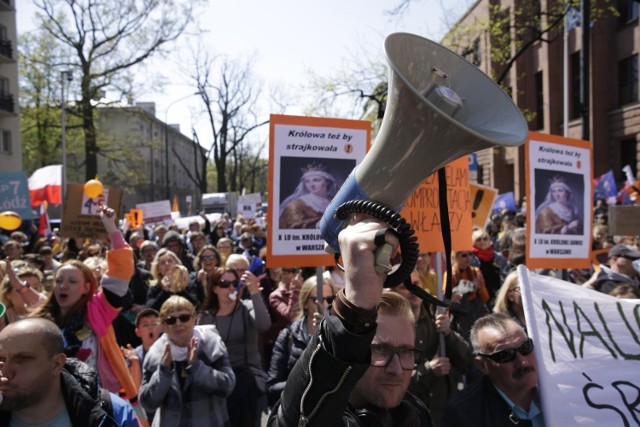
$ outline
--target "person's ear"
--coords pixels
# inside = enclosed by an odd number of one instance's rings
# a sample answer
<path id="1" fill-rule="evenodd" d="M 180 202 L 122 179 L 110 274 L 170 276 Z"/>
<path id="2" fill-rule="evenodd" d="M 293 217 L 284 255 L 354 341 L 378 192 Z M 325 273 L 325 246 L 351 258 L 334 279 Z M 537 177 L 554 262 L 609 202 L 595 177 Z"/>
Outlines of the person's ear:
<path id="1" fill-rule="evenodd" d="M 61 372 L 64 367 L 65 364 L 67 359 L 66 355 L 64 353 L 60 353 L 58 354 L 57 354 L 53 357 L 54 365 L 52 373 L 55 376 L 60 375 Z"/>

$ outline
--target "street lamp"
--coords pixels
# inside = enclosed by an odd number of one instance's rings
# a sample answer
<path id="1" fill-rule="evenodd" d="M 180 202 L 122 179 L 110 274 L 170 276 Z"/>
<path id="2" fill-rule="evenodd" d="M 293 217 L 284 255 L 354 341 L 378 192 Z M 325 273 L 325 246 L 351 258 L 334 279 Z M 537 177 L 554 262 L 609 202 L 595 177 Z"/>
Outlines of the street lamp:
<path id="1" fill-rule="evenodd" d="M 203 92 L 198 90 L 197 92 L 190 94 L 175 100 L 168 105 L 165 111 L 165 119 L 164 123 L 165 131 L 165 160 L 166 198 L 171 201 L 170 189 L 169 172 L 169 141 L 168 132 L 169 128 L 168 121 L 168 114 L 169 110 L 173 105 L 190 97 L 197 95 L 201 95 Z"/>
<path id="2" fill-rule="evenodd" d="M 66 152 L 66 118 L 65 114 L 66 104 L 65 88 L 66 84 L 71 82 L 73 77 L 71 71 L 67 70 L 62 70 L 60 75 L 61 81 L 61 139 L 62 161 L 61 193 L 62 197 L 62 202 L 64 203 L 66 192 L 67 159 Z M 62 216 L 62 210 L 61 212 L 61 218 Z"/>

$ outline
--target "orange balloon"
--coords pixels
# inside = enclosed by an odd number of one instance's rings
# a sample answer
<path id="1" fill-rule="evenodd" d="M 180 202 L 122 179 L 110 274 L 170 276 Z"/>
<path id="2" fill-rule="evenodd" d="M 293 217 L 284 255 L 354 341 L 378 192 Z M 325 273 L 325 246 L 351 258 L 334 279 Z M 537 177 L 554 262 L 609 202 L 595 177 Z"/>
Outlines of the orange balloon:
<path id="1" fill-rule="evenodd" d="M 103 184 L 96 179 L 88 180 L 84 185 L 84 193 L 90 198 L 97 198 L 103 191 Z"/>
<path id="2" fill-rule="evenodd" d="M 11 211 L 8 211 L 0 213 L 0 228 L 10 231 L 15 230 L 19 228 L 22 222 L 21 217 L 16 213 Z"/>

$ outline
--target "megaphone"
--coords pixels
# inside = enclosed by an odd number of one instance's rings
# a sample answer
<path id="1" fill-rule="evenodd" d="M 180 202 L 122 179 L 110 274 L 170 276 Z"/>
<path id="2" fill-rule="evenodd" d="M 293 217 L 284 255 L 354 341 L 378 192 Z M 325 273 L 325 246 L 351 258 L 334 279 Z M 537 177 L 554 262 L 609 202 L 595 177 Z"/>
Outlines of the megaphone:
<path id="1" fill-rule="evenodd" d="M 386 111 L 378 134 L 372 147 L 363 160 L 351 173 L 328 207 L 320 222 L 321 233 L 329 248 L 339 253 L 338 235 L 345 225 L 346 218 L 336 218 L 335 213 L 344 202 L 374 200 L 398 212 L 418 185 L 434 172 L 453 160 L 476 151 L 497 146 L 514 147 L 525 142 L 528 130 L 524 117 L 508 95 L 483 72 L 460 56 L 435 42 L 413 34 L 395 33 L 385 38 L 384 47 L 389 66 L 389 80 Z"/>

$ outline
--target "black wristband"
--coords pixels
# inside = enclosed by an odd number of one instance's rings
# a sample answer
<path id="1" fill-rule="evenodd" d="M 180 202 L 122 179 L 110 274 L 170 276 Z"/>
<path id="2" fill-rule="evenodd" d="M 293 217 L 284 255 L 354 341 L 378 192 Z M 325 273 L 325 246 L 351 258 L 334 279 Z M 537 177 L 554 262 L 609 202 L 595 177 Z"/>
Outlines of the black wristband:
<path id="1" fill-rule="evenodd" d="M 376 327 L 377 309 L 370 310 L 366 310 L 356 306 L 347 300 L 344 289 L 341 289 L 336 296 L 332 304 L 331 310 L 341 321 L 347 330 L 355 334 L 364 334 L 369 332 Z"/>

